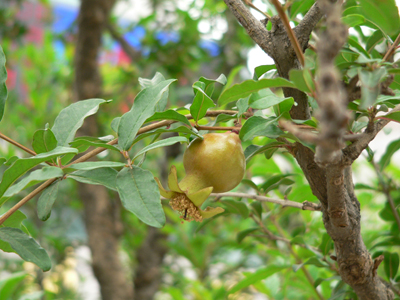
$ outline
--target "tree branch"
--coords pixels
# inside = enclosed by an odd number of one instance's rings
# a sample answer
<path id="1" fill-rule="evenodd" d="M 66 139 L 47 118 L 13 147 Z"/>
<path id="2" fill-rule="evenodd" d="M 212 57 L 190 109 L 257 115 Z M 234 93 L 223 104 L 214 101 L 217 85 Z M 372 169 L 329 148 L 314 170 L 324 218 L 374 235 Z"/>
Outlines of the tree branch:
<path id="1" fill-rule="evenodd" d="M 292 207 L 302 209 L 302 210 L 319 211 L 321 210 L 321 206 L 318 204 L 312 202 L 306 201 L 302 203 L 297 202 L 288 200 L 276 199 L 263 196 L 249 194 L 233 192 L 229 192 L 225 193 L 211 193 L 210 196 L 213 196 L 219 198 L 224 197 L 245 198 L 257 200 L 257 201 L 273 203 L 281 205 L 284 207 Z"/>

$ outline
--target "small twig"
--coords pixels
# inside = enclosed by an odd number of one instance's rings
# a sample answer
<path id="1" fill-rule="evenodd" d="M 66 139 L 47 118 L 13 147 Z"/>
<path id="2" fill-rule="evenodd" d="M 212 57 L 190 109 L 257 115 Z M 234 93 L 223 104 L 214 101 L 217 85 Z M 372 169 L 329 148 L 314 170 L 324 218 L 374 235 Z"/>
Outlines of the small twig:
<path id="1" fill-rule="evenodd" d="M 266 13 L 257 8 L 250 0 L 243 0 L 245 3 L 247 5 L 254 9 L 262 14 L 267 18 L 269 19 L 272 17 L 270 16 Z"/>
<path id="2" fill-rule="evenodd" d="M 281 119 L 280 121 L 279 119 L 279 124 L 281 128 L 291 133 L 301 140 L 314 144 L 318 143 L 319 139 L 318 135 L 315 134 L 308 131 L 302 130 L 297 125 L 292 123 L 289 121 Z M 318 130 L 315 128 L 307 128 L 307 130 Z"/>
<path id="3" fill-rule="evenodd" d="M 305 64 L 305 60 L 304 55 L 299 43 L 293 30 L 290 26 L 290 24 L 289 20 L 282 7 L 279 1 L 277 0 L 270 0 L 270 1 L 275 7 L 279 15 L 281 20 L 284 25 L 288 35 L 297 57 L 301 65 L 304 67 Z"/>
<path id="4" fill-rule="evenodd" d="M 10 138 L 1 133 L 0 134 L 0 138 L 19 148 L 32 155 L 35 156 L 37 155 L 36 152 L 24 146 Z"/>
<path id="5" fill-rule="evenodd" d="M 34 156 L 38 155 L 37 154 L 36 152 L 26 147 L 10 138 L 1 133 L 0 134 L 0 138 L 1 138 L 6 141 L 15 146 Z M 55 164 L 48 162 L 46 162 L 47 164 L 51 166 L 55 166 Z"/>
<path id="6" fill-rule="evenodd" d="M 34 190 L 16 204 L 0 217 L 0 225 L 4 223 L 9 217 L 26 203 L 49 186 L 59 178 L 54 178 L 48 180 Z"/>
<path id="7" fill-rule="evenodd" d="M 233 197 L 253 199 L 259 201 L 273 203 L 281 205 L 284 207 L 292 207 L 302 209 L 302 210 L 319 211 L 321 210 L 321 206 L 318 204 L 307 201 L 305 201 L 302 203 L 297 202 L 288 200 L 276 199 L 262 196 L 242 193 L 230 192 L 226 192 L 228 193 L 211 193 L 210 196 L 219 197 Z"/>
<path id="8" fill-rule="evenodd" d="M 388 50 L 383 58 L 384 61 L 388 61 L 388 60 L 394 53 L 395 49 L 400 42 L 400 34 L 399 34 L 391 46 Z"/>
<path id="9" fill-rule="evenodd" d="M 384 259 L 384 255 L 382 255 L 378 256 L 374 261 L 374 264 L 372 272 L 372 274 L 374 278 L 377 274 L 377 270 L 379 266 L 382 262 Z"/>

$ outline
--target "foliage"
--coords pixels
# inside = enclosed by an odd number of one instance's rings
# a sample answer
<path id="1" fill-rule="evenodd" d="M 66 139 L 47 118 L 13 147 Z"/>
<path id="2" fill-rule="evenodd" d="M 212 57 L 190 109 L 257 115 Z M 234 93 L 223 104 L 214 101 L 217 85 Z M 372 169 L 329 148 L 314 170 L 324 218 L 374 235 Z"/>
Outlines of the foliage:
<path id="1" fill-rule="evenodd" d="M 15 252 L 24 260 L 33 262 L 44 271 L 50 270 L 50 257 L 32 237 L 38 238 L 55 253 L 57 248 L 63 249 L 65 245 L 51 235 L 39 234 L 41 228 L 31 220 L 26 228 L 22 222 L 26 217 L 23 211 L 33 220 L 30 210 L 17 210 L 9 217 L 6 212 L 18 197 L 25 203 L 31 199 L 32 186 L 41 183 L 35 190 L 42 193 L 37 204 L 37 214 L 42 221 L 52 222 L 51 210 L 79 215 L 80 206 L 75 202 L 62 201 L 65 190 L 73 190 L 70 180 L 103 186 L 119 194 L 124 209 L 124 226 L 133 230 L 124 234 L 124 248 L 134 261 L 131 251 L 138 248 L 147 228 L 144 224 L 156 227 L 168 234 L 171 260 L 165 263 L 164 271 L 172 276 L 173 284 L 164 283 L 161 293 L 168 294 L 175 299 L 186 299 L 189 294 L 195 299 L 225 299 L 228 295 L 250 297 L 256 293 L 264 294 L 272 299 L 312 299 L 319 295 L 324 299 L 343 299 L 357 296 L 339 277 L 336 263 L 330 256 L 334 254 L 333 243 L 323 226 L 319 211 L 305 211 L 251 198 L 252 194 L 300 203 L 304 201 L 317 202 L 293 156 L 293 146 L 297 141 L 314 150 L 314 146 L 283 129 L 280 122 L 285 120 L 312 130 L 318 129 L 320 124 L 315 118 L 306 121 L 292 119 L 288 113 L 295 103 L 293 98 L 282 97 L 282 88 L 291 87 L 306 93 L 314 113 L 317 109 L 315 75 L 318 71 L 315 53 L 308 49 L 305 53 L 306 64 L 302 70 L 291 70 L 289 79 L 267 76 L 276 69 L 272 65 L 256 67 L 253 79 L 244 79 L 233 85 L 229 74 L 210 79 L 203 76 L 193 81 L 190 107 L 181 102 L 168 105 L 169 96 L 177 98 L 181 79 L 168 79 L 172 73 L 177 78 L 187 71 L 184 67 L 191 58 L 190 66 L 197 74 L 198 66 L 207 61 L 204 56 L 190 51 L 200 41 L 200 33 L 188 35 L 199 24 L 187 12 L 179 10 L 176 26 L 185 21 L 186 27 L 177 29 L 169 23 L 167 27 L 191 38 L 179 40 L 180 51 L 173 51 L 175 45 L 157 40 L 156 35 L 149 34 L 142 43 L 153 45 L 148 58 L 155 62 L 153 69 L 163 69 L 165 76 L 158 72 L 150 79 L 140 78 L 129 93 L 137 94 L 131 108 L 123 114 L 111 100 L 90 99 L 67 105 L 51 120 L 47 115 L 48 105 L 58 107 L 66 102 L 68 85 L 47 86 L 46 76 L 36 82 L 51 96 L 63 90 L 61 99 L 55 103 L 45 101 L 31 88 L 32 105 L 41 113 L 28 119 L 30 138 L 23 137 L 20 142 L 31 141 L 36 154 L 28 157 L 14 150 L 4 153 L 0 191 L 3 215 L 0 220 L 0 249 L 6 252 Z M 201 137 L 210 126 L 231 128 L 235 124 L 241 124 L 240 134 L 247 161 L 247 174 L 236 191 L 248 193 L 246 198 L 218 196 L 202 205 L 222 206 L 226 211 L 201 223 L 184 223 L 162 200 L 154 177 L 159 174 L 160 149 L 177 143 L 187 144 L 195 137 Z M 336 65 L 345 84 L 358 74 L 361 84 L 361 96 L 347 105 L 353 116 L 347 125 L 351 134 L 362 133 L 370 120 L 388 119 L 400 123 L 399 113 L 389 111 L 400 104 L 400 77 L 396 63 L 383 59 L 387 43 L 392 44 L 400 28 L 398 10 L 393 1 L 346 1 L 342 20 L 353 28 L 346 44 L 336 59 Z M 376 175 L 370 182 L 362 180 L 355 186 L 363 214 L 369 219 L 362 227 L 366 245 L 375 258 L 384 254 L 383 267 L 378 269 L 378 274 L 398 289 L 400 284 L 399 263 L 399 244 L 400 167 L 391 161 L 400 148 L 399 139 L 390 143 L 382 156 L 377 160 L 370 149 L 368 160 L 354 166 L 355 172 L 362 166 Z M 111 114 L 104 118 L 104 137 L 77 137 L 76 133 L 86 118 L 99 112 L 105 114 L 109 107 L 119 115 Z M 16 287 L 23 284 L 26 272 L 16 272 L 0 282 L 0 299 L 16 299 L 13 295 L 21 296 Z M 314 1 L 292 1 L 288 14 L 294 25 L 309 9 Z M 4 52 L 0 51 L 0 107 L 1 116 L 7 94 Z M 38 49 L 30 47 L 17 55 L 30 57 L 35 65 L 45 68 L 43 59 L 36 57 Z M 393 76 L 393 95 L 381 95 L 381 83 Z M 18 124 L 19 119 L 6 111 L 2 124 Z M 108 89 L 121 74 L 121 68 L 109 73 Z M 146 27 L 156 21 L 156 13 L 138 23 Z M 12 107 L 20 116 L 28 115 L 28 109 L 17 105 Z M 36 81 L 35 69 L 26 73 L 29 85 Z M 88 158 L 99 154 L 100 162 L 86 162 Z M 181 163 L 176 159 L 178 174 L 183 175 Z M 192 270 L 196 273 L 193 280 L 184 275 Z M 51 75 L 64 78 L 61 69 Z M 164 138 L 164 134 L 173 132 L 178 136 Z M 43 293 L 38 293 L 28 299 L 39 299 Z M 181 262 L 190 261 L 190 270 Z M 371 28 L 366 33 L 360 26 Z M 83 151 L 88 155 L 77 158 Z M 161 56 L 156 55 L 156 51 L 163 51 Z"/>

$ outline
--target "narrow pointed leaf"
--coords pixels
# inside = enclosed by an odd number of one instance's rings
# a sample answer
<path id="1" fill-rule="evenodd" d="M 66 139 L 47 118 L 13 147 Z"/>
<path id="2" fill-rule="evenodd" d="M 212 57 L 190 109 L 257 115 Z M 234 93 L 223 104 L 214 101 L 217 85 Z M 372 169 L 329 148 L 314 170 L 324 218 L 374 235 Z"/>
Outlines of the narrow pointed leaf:
<path id="1" fill-rule="evenodd" d="M 108 161 L 92 161 L 88 162 L 85 162 L 73 164 L 74 165 L 69 166 L 69 168 L 79 170 L 92 170 L 102 168 L 113 168 L 124 167 L 126 164 L 127 163 Z"/>
<path id="2" fill-rule="evenodd" d="M 251 116 L 245 123 L 241 129 L 239 134 L 240 140 L 245 141 L 250 140 L 257 136 L 266 136 L 270 138 L 276 138 L 284 132 L 278 128 L 276 124 L 278 118 L 272 117 L 266 119 L 262 117 L 258 116 Z"/>
<path id="3" fill-rule="evenodd" d="M 164 128 L 157 129 L 153 131 L 147 132 L 139 135 L 135 138 L 134 143 L 135 144 L 139 141 L 147 137 L 154 135 L 158 135 L 158 134 L 174 132 L 179 133 L 186 135 L 193 135 L 200 138 L 204 138 L 196 132 L 196 128 L 192 130 L 184 126 L 180 126 L 175 128 L 169 129 L 162 129 Z"/>
<path id="4" fill-rule="evenodd" d="M 57 157 L 63 155 L 71 153 L 73 154 L 78 152 L 77 149 L 66 147 L 58 147 L 53 150 L 49 152 L 39 154 L 33 157 L 20 159 L 16 160 L 4 173 L 3 178 L 0 184 L 0 196 L 3 196 L 5 192 L 12 183 L 21 176 L 31 169 L 37 165 L 41 163 Z M 0 200 L 0 205 L 4 203 L 4 201 Z"/>
<path id="5" fill-rule="evenodd" d="M 119 137 L 118 144 L 124 150 L 128 150 L 131 146 L 136 136 L 138 131 L 142 125 L 148 118 L 155 113 L 157 104 L 162 100 L 163 96 L 168 90 L 170 84 L 176 80 L 174 79 L 163 81 L 154 86 L 151 86 L 144 89 L 136 96 L 134 103 L 130 111 L 124 114 L 121 118 L 118 127 L 118 133 Z"/>
<path id="6" fill-rule="evenodd" d="M 388 35 L 397 34 L 400 26 L 399 12 L 396 4 L 395 0 L 359 0 L 363 14 L 367 17 L 367 19 L 376 24 L 380 28 Z"/>
<path id="7" fill-rule="evenodd" d="M 112 190 L 117 190 L 116 185 L 116 177 L 118 173 L 115 169 L 107 167 L 102 167 L 104 168 L 100 168 L 88 170 L 81 170 L 68 174 L 68 178 L 74 179 L 79 182 L 96 185 L 102 185 Z"/>
<path id="8" fill-rule="evenodd" d="M 38 154 L 51 151 L 51 150 L 55 149 L 57 145 L 57 141 L 55 136 L 53 132 L 49 129 L 40 129 L 42 130 L 37 130 L 34 134 L 33 139 L 32 146 L 35 152 Z"/>
<path id="9" fill-rule="evenodd" d="M 249 210 L 246 205 L 245 203 L 235 200 L 231 200 L 227 199 L 229 200 L 220 200 L 221 203 L 225 205 L 228 211 L 232 213 L 241 215 L 244 219 L 248 218 L 249 214 Z"/>
<path id="10" fill-rule="evenodd" d="M 73 140 L 75 135 L 77 131 L 82 125 L 85 118 L 94 114 L 98 111 L 99 105 L 105 103 L 110 102 L 105 100 L 104 99 L 96 99 L 91 99 L 79 101 L 70 105 L 62 110 L 56 118 L 53 126 L 51 130 L 54 134 L 57 140 L 59 146 L 67 146 L 69 142 Z"/>
<path id="11" fill-rule="evenodd" d="M 91 146 L 98 148 L 100 147 L 108 149 L 119 152 L 121 151 L 116 146 L 107 144 L 110 140 L 102 140 L 98 138 L 92 137 L 78 137 L 73 141 L 69 143 L 70 146 L 76 148 L 81 152 L 85 151 Z"/>
<path id="12" fill-rule="evenodd" d="M 207 94 L 203 89 L 204 87 L 205 89 L 205 84 L 201 82 L 203 84 L 197 84 L 198 82 L 196 82 L 193 86 L 193 87 L 196 91 L 196 93 L 192 104 L 190 107 L 190 113 L 196 122 L 201 119 L 205 116 L 208 109 L 215 106 L 214 102 L 213 101 Z"/>
<path id="13" fill-rule="evenodd" d="M 137 158 L 139 156 L 153 149 L 172 145 L 179 142 L 188 142 L 187 138 L 185 137 L 177 136 L 179 137 L 173 137 L 161 140 L 153 143 L 145 147 L 136 154 L 133 158 L 133 160 Z"/>
<path id="14" fill-rule="evenodd" d="M 166 220 L 160 198 L 160 193 L 157 185 L 151 172 L 132 165 L 132 169 L 127 167 L 120 171 L 117 176 L 117 189 L 123 205 L 126 209 L 134 214 L 142 221 L 148 225 L 159 228 L 163 227 Z"/>
<path id="15" fill-rule="evenodd" d="M 255 283 L 265 279 L 274 274 L 282 270 L 287 268 L 287 266 L 282 266 L 270 265 L 270 266 L 263 268 L 260 269 L 240 281 L 229 290 L 228 293 L 231 294 L 236 292 L 242 289 L 246 288 Z"/>
<path id="16" fill-rule="evenodd" d="M 21 229 L 28 233 L 28 232 L 22 223 L 22 221 L 26 219 L 26 215 L 24 214 L 19 210 L 18 210 L 12 214 L 4 223 L 0 225 L 0 228 L 7 227 L 9 227 Z M 2 240 L 0 240 L 0 248 L 2 251 L 11 253 L 15 252 L 15 251 L 8 242 L 6 242 Z"/>
<path id="17" fill-rule="evenodd" d="M 394 153 L 398 151 L 400 148 L 400 139 L 399 139 L 390 143 L 387 148 L 384 154 L 381 158 L 379 162 L 379 164 L 381 171 L 385 169 L 389 164 Z"/>
<path id="18" fill-rule="evenodd" d="M 145 88 L 153 87 L 162 82 L 165 81 L 165 80 L 164 76 L 160 73 L 158 71 L 152 79 L 139 78 L 139 82 L 143 90 Z M 162 96 L 160 100 L 156 103 L 155 110 L 156 112 L 164 111 L 167 105 L 169 91 L 167 90 Z"/>
<path id="19" fill-rule="evenodd" d="M 42 221 L 46 221 L 50 216 L 51 214 L 51 210 L 56 199 L 57 198 L 59 182 L 61 181 L 56 181 L 44 190 L 40 196 L 40 197 L 37 204 L 37 212 L 38 216 Z"/>
<path id="20" fill-rule="evenodd" d="M 51 266 L 51 261 L 46 251 L 31 237 L 19 229 L 10 227 L 2 227 L 0 230 L 0 239 L 4 241 L 8 242 L 15 251 L 23 260 L 34 263 L 38 266 L 44 271 L 50 270 Z"/>
<path id="21" fill-rule="evenodd" d="M 172 120 L 181 122 L 189 126 L 191 126 L 190 122 L 189 121 L 185 116 L 181 114 L 176 111 L 172 110 L 166 110 L 168 111 L 161 112 L 157 112 L 152 116 L 145 121 L 145 123 L 161 120 Z"/>
<path id="22" fill-rule="evenodd" d="M 251 80 L 247 80 L 239 84 L 236 84 L 229 88 L 223 91 L 220 96 L 218 102 L 220 106 L 224 105 L 233 101 L 239 100 L 240 98 L 244 98 L 255 92 L 256 92 L 262 89 L 274 87 L 289 87 L 296 88 L 296 86 L 291 82 L 285 79 L 281 78 L 276 78 L 274 79 L 262 79 L 258 81 Z"/>
<path id="23" fill-rule="evenodd" d="M 49 179 L 61 177 L 64 175 L 63 171 L 57 167 L 50 166 L 48 167 L 43 167 L 42 169 L 33 171 L 27 176 L 9 188 L 7 190 L 4 194 L 4 197 L 10 197 L 18 193 L 24 189 L 28 187 L 47 180 Z"/>
<path id="24" fill-rule="evenodd" d="M 6 85 L 7 75 L 7 71 L 5 66 L 6 60 L 4 52 L 2 47 L 0 45 L 0 121 L 1 121 L 4 115 L 4 111 L 7 97 L 8 93 Z"/>
<path id="25" fill-rule="evenodd" d="M 237 234 L 237 238 L 236 238 L 238 243 L 241 243 L 245 237 L 246 237 L 250 234 L 257 230 L 259 230 L 259 228 L 257 227 L 253 228 L 250 228 L 242 231 Z"/>

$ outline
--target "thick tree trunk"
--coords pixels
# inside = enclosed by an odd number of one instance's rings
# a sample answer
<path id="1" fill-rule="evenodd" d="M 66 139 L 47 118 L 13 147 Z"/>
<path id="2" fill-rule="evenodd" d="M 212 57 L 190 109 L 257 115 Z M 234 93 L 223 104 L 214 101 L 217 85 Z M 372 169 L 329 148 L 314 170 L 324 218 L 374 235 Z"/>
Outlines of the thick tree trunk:
<path id="1" fill-rule="evenodd" d="M 119 202 L 110 199 L 108 192 L 105 187 L 85 184 L 79 184 L 79 194 L 84 204 L 85 220 L 89 243 L 92 255 L 92 264 L 95 276 L 100 283 L 102 300 L 133 300 L 133 287 L 126 275 L 127 273 L 121 265 L 119 253 L 119 237 L 121 233 Z M 101 37 L 115 0 L 82 0 L 78 22 L 78 35 L 75 60 L 75 84 L 76 100 L 82 100 L 101 96 L 102 82 L 98 67 L 98 57 L 101 46 Z M 82 128 L 81 134 L 94 136 L 98 135 L 97 124 L 95 118 L 89 118 Z"/>

